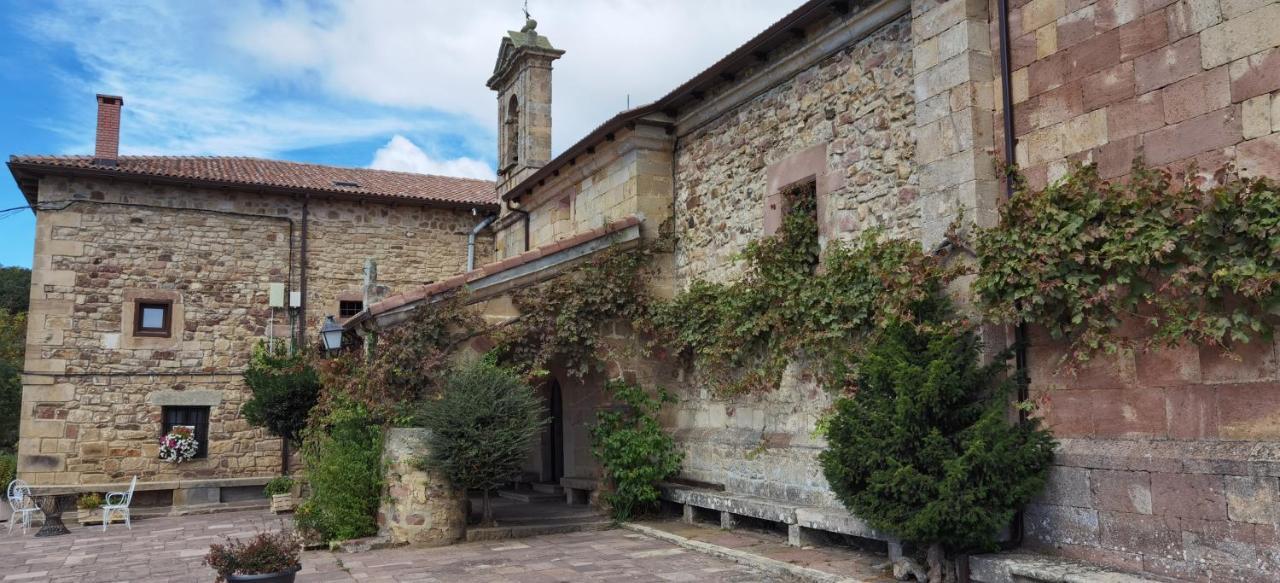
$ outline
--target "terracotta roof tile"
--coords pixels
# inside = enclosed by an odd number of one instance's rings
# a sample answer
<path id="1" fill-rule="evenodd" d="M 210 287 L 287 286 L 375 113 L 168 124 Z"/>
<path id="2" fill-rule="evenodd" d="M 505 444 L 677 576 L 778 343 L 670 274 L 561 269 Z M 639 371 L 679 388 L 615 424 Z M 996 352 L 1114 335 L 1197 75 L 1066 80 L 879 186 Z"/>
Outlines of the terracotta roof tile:
<path id="1" fill-rule="evenodd" d="M 10 156 L 10 166 L 46 167 L 51 171 L 62 169 L 117 174 L 123 177 L 150 177 L 252 187 L 265 187 L 366 197 L 381 197 L 458 204 L 493 205 L 497 203 L 495 183 L 491 181 L 403 172 L 332 166 L 243 157 L 122 156 L 115 167 L 94 164 L 92 156 Z"/>

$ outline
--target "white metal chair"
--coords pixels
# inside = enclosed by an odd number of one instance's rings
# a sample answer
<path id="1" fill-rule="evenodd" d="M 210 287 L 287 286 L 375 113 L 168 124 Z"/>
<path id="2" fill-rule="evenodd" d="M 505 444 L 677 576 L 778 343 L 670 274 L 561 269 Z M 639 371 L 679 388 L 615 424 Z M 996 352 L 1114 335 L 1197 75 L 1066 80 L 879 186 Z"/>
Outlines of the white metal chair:
<path id="1" fill-rule="evenodd" d="M 8 534 L 11 534 L 15 524 L 22 521 L 24 535 L 30 527 L 32 514 L 40 511 L 31 493 L 30 488 L 24 480 L 16 479 L 7 486 L 7 499 L 12 511 L 9 521 Z"/>
<path id="2" fill-rule="evenodd" d="M 125 492 L 108 492 L 105 497 L 104 503 L 102 507 L 103 515 L 103 521 L 102 525 L 103 531 L 106 531 L 113 514 L 118 513 L 124 518 L 126 526 L 131 530 L 130 508 L 129 508 L 137 482 L 136 474 L 132 479 L 129 489 Z"/>

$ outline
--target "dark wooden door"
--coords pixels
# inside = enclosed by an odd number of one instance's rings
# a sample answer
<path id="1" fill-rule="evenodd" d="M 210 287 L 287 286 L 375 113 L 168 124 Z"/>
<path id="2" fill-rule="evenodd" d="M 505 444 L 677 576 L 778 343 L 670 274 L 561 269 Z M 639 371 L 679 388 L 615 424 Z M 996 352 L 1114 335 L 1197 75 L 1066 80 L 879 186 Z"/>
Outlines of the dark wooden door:
<path id="1" fill-rule="evenodd" d="M 561 387 L 557 381 L 552 380 L 547 388 L 547 398 L 548 414 L 550 421 L 547 426 L 546 436 L 543 442 L 544 449 L 542 453 L 543 467 L 542 478 L 544 482 L 559 483 L 560 478 L 564 476 L 564 454 L 563 413 Z"/>

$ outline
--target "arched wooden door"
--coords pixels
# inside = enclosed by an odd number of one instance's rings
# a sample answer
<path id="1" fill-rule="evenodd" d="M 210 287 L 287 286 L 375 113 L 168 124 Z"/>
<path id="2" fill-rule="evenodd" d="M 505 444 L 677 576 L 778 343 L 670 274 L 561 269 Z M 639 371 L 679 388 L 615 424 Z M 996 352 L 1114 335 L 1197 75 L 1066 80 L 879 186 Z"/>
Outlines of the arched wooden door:
<path id="1" fill-rule="evenodd" d="M 541 481 L 545 483 L 553 483 L 557 484 L 564 475 L 564 437 L 563 408 L 561 388 L 557 380 L 552 379 L 548 385 L 546 390 L 548 414 L 550 421 L 544 434 L 543 443 Z"/>

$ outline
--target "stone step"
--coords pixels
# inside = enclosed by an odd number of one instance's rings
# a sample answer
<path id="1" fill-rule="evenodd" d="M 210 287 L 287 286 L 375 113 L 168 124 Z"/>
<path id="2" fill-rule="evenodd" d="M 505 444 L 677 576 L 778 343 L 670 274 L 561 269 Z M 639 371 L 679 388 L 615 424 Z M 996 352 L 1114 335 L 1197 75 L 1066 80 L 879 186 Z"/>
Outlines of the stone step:
<path id="1" fill-rule="evenodd" d="M 563 494 L 551 494 L 534 491 L 499 490 L 498 495 L 503 498 L 520 502 L 527 503 L 561 501 L 565 500 Z"/>
<path id="2" fill-rule="evenodd" d="M 611 520 L 597 518 L 590 520 L 584 520 L 568 522 L 505 526 L 500 525 L 495 527 L 485 528 L 476 528 L 472 527 L 467 529 L 466 538 L 467 542 L 510 539 L 555 534 L 589 531 L 607 530 L 615 526 Z"/>
<path id="3" fill-rule="evenodd" d="M 558 496 L 563 496 L 564 490 L 560 485 L 552 483 L 544 483 L 540 482 L 531 484 L 532 489 L 536 492 L 548 494 L 554 494 Z"/>

